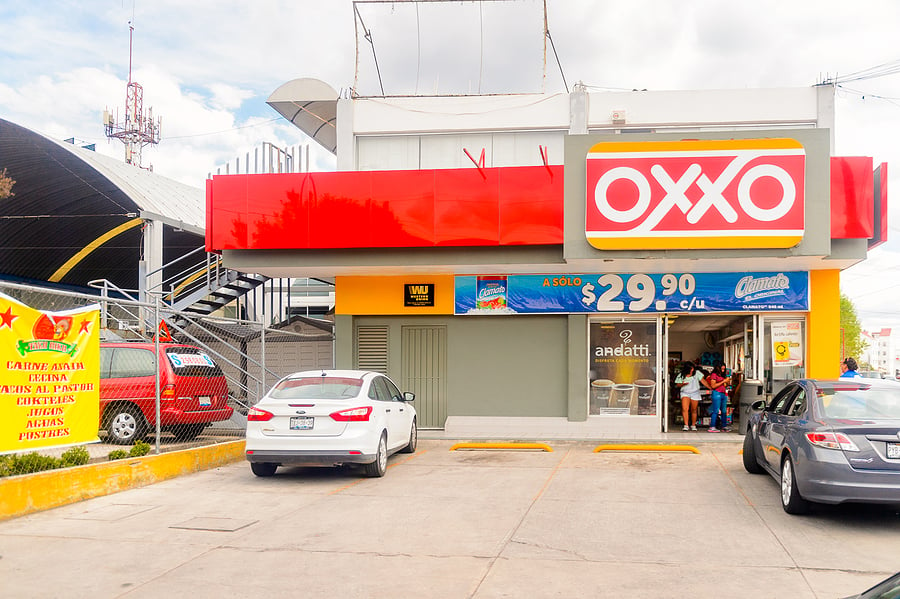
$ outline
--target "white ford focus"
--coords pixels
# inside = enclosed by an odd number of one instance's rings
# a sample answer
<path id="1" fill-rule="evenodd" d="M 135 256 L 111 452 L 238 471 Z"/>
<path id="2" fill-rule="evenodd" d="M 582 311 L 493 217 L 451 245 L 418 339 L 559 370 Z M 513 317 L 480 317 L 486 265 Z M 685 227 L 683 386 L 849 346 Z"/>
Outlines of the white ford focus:
<path id="1" fill-rule="evenodd" d="M 327 370 L 294 373 L 282 379 L 249 411 L 246 438 L 246 455 L 255 476 L 272 476 L 279 466 L 334 466 L 353 463 L 364 465 L 367 476 L 382 477 L 386 470 L 388 456 L 397 452 L 412 453 L 416 451 L 417 437 L 416 413 L 411 403 L 415 396 L 410 392 L 401 393 L 391 379 L 377 372 L 346 370 Z"/>

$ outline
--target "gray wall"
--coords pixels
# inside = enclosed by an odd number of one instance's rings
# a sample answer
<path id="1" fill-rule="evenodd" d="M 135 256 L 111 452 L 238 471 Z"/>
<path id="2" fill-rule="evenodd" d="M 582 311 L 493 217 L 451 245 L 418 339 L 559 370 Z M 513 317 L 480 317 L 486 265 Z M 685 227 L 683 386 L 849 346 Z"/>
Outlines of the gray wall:
<path id="1" fill-rule="evenodd" d="M 353 328 L 358 325 L 389 325 L 389 375 L 400 380 L 400 328 L 404 325 L 443 325 L 447 327 L 448 348 L 447 375 L 448 415 L 485 416 L 568 416 L 570 376 L 569 317 L 562 315 L 520 316 L 509 317 L 496 316 L 420 317 L 360 317 L 340 316 L 336 318 L 336 368 L 353 368 Z M 572 357 L 581 365 L 581 385 L 584 389 L 581 411 L 586 415 L 586 343 L 578 345 L 577 355 Z"/>

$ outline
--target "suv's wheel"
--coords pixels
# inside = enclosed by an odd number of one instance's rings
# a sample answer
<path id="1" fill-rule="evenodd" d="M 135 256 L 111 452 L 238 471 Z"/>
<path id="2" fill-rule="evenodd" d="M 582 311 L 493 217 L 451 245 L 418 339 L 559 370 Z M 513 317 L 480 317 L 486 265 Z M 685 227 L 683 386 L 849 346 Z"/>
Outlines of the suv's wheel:
<path id="1" fill-rule="evenodd" d="M 200 424 L 191 424 L 179 425 L 172 429 L 172 432 L 178 441 L 189 441 L 194 439 L 201 434 L 208 424 L 202 423 Z"/>
<path id="2" fill-rule="evenodd" d="M 250 466 L 253 474 L 259 477 L 268 477 L 274 475 L 277 469 L 278 465 L 274 463 L 259 463 L 251 462 Z"/>
<path id="3" fill-rule="evenodd" d="M 365 465 L 365 472 L 368 477 L 383 477 L 386 471 L 387 461 L 386 436 L 383 432 L 378 445 L 374 462 Z"/>
<path id="4" fill-rule="evenodd" d="M 126 445 L 131 444 L 137 439 L 142 437 L 146 428 L 146 422 L 141 412 L 136 407 L 129 405 L 121 405 L 114 408 L 108 420 L 108 441 L 115 444 Z"/>
<path id="5" fill-rule="evenodd" d="M 784 511 L 790 514 L 803 514 L 807 512 L 809 508 L 809 502 L 802 498 L 797 488 L 796 479 L 796 474 L 791 457 L 788 455 L 783 460 L 781 472 L 781 494 L 782 504 Z"/>
<path id="6" fill-rule="evenodd" d="M 408 444 L 399 451 L 402 453 L 413 453 L 416 451 L 417 443 L 417 425 L 415 419 L 412 422 L 409 440 Z"/>

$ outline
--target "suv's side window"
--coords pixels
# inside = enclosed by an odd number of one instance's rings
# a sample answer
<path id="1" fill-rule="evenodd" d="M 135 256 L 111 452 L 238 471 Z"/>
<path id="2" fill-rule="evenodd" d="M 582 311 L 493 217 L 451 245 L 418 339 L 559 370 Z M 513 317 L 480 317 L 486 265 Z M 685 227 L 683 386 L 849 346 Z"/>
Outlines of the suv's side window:
<path id="1" fill-rule="evenodd" d="M 155 376 L 156 372 L 156 361 L 153 352 L 149 350 L 137 348 L 114 348 L 108 371 L 108 378 L 128 378 L 148 376 Z"/>

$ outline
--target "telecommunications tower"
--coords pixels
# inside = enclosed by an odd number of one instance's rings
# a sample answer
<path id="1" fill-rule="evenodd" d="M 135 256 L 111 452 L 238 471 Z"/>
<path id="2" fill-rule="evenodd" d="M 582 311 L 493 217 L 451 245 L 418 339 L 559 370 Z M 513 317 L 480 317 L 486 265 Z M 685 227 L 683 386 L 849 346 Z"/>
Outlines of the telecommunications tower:
<path id="1" fill-rule="evenodd" d="M 132 81 L 132 60 L 133 24 L 129 22 L 129 66 L 124 119 L 120 120 L 118 116 L 118 108 L 114 116 L 107 108 L 103 112 L 103 122 L 107 138 L 117 138 L 125 144 L 125 162 L 143 168 L 141 161 L 143 146 L 150 144 L 157 145 L 160 140 L 161 118 L 154 120 L 151 106 L 145 118 L 143 110 L 143 88 L 139 83 Z M 152 171 L 152 164 L 147 169 Z"/>

